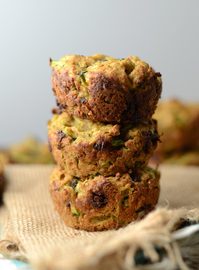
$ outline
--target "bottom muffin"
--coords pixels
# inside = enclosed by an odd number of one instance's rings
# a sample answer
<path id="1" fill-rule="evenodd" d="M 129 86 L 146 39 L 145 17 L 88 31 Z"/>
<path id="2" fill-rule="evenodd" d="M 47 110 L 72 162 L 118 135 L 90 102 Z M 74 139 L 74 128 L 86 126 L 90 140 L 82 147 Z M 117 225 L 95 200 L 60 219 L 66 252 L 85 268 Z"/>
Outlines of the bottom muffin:
<path id="1" fill-rule="evenodd" d="M 154 208 L 158 200 L 160 191 L 159 182 L 160 174 L 155 170 L 147 167 L 139 171 L 136 171 L 131 174 L 126 174 L 120 175 L 119 172 L 116 176 L 106 177 L 100 175 L 93 177 L 82 179 L 65 174 L 65 172 L 57 168 L 52 172 L 50 183 L 50 191 L 55 207 L 55 208 L 67 225 L 74 228 L 90 231 L 96 231 L 114 229 L 121 227 L 133 221 L 141 218 Z"/>

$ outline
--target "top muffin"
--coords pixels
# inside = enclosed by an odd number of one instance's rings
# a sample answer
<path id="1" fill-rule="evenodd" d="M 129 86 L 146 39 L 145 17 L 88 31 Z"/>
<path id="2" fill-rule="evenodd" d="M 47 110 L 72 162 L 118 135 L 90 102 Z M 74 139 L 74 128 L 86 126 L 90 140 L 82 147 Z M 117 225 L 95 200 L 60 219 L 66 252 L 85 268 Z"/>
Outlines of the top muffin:
<path id="1" fill-rule="evenodd" d="M 62 111 L 65 110 L 70 114 L 78 117 L 88 119 L 95 122 L 113 123 L 130 122 L 137 122 L 150 119 L 155 111 L 158 100 L 160 97 L 162 89 L 161 74 L 155 71 L 146 63 L 141 60 L 137 57 L 131 56 L 124 59 L 116 59 L 108 56 L 102 55 L 85 56 L 79 55 L 70 55 L 62 58 L 58 61 L 51 60 L 50 63 L 52 70 L 52 86 L 59 106 Z"/>

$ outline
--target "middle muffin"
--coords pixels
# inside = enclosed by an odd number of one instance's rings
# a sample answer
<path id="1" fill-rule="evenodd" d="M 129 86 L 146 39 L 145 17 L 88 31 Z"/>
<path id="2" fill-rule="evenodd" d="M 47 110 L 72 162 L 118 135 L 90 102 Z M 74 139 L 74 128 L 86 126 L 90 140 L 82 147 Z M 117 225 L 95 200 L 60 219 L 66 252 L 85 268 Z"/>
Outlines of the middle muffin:
<path id="1" fill-rule="evenodd" d="M 153 120 L 139 124 L 135 126 L 129 125 L 125 126 L 99 123 L 95 123 L 89 120 L 79 118 L 71 116 L 66 112 L 59 114 L 55 114 L 48 124 L 48 130 L 49 144 L 56 162 L 69 174 L 79 177 L 85 177 L 89 175 L 94 175 L 101 174 L 105 176 L 115 175 L 117 173 L 125 173 L 131 171 L 131 169 L 145 166 L 156 148 L 159 137 L 157 130 L 157 124 L 155 120 Z"/>

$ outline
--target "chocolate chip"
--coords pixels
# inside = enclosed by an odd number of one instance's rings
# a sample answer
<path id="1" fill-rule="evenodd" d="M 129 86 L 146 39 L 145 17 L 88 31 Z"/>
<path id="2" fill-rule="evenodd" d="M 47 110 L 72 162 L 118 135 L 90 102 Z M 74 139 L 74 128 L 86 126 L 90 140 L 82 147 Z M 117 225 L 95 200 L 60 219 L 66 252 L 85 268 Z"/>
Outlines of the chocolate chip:
<path id="1" fill-rule="evenodd" d="M 86 103 L 86 101 L 87 101 L 85 97 L 81 97 L 80 100 L 81 105 L 82 104 Z"/>
<path id="2" fill-rule="evenodd" d="M 145 138 L 145 144 L 143 148 L 144 153 L 148 153 L 152 143 L 153 146 L 156 146 L 157 142 L 160 141 L 159 137 L 159 133 L 158 135 L 157 131 L 152 131 L 148 130 L 150 131 L 143 131 L 142 134 Z"/>
<path id="3" fill-rule="evenodd" d="M 59 108 L 53 108 L 52 110 L 52 114 L 56 114 L 59 115 L 64 111 L 58 107 Z"/>
<path id="4" fill-rule="evenodd" d="M 139 172 L 135 170 L 136 171 L 131 172 L 130 175 L 132 181 L 135 182 L 140 182 L 140 173 Z"/>
<path id="5" fill-rule="evenodd" d="M 128 203 L 129 195 L 127 195 L 123 197 L 121 201 L 121 205 L 125 207 L 126 205 L 127 207 Z"/>
<path id="6" fill-rule="evenodd" d="M 62 104 L 58 102 L 60 101 L 56 100 L 56 104 L 61 111 L 63 112 L 66 108 L 67 107 Z"/>
<path id="7" fill-rule="evenodd" d="M 155 75 L 157 77 L 161 77 L 162 76 L 160 72 L 156 72 Z"/>
<path id="8" fill-rule="evenodd" d="M 63 172 L 60 176 L 60 178 L 62 181 L 65 177 L 65 174 Z"/>
<path id="9" fill-rule="evenodd" d="M 141 153 L 139 152 L 141 151 L 136 151 L 133 153 L 133 157 L 139 157 Z"/>
<path id="10" fill-rule="evenodd" d="M 66 136 L 66 135 L 63 131 L 59 130 L 57 133 L 57 140 L 58 146 L 57 147 L 60 151 L 62 148 L 62 144 L 61 146 L 62 141 Z"/>
<path id="11" fill-rule="evenodd" d="M 52 114 L 57 114 L 58 108 L 54 108 L 51 110 Z"/>
<path id="12" fill-rule="evenodd" d="M 146 138 L 150 138 L 151 132 L 149 130 L 145 131 L 147 130 L 143 131 L 142 132 L 142 136 Z"/>
<path id="13" fill-rule="evenodd" d="M 95 191 L 97 192 L 92 192 L 91 199 L 91 201 L 90 201 L 93 207 L 96 208 L 101 208 L 105 206 L 108 202 L 108 200 L 106 196 L 103 192 L 99 191 Z"/>
<path id="14" fill-rule="evenodd" d="M 66 207 L 68 207 L 69 208 L 71 204 L 69 203 L 71 202 L 66 202 Z"/>
<path id="15" fill-rule="evenodd" d="M 142 168 L 144 163 L 146 162 L 143 161 L 136 161 L 135 164 L 135 168 L 138 169 L 138 168 Z"/>
<path id="16" fill-rule="evenodd" d="M 105 145 L 105 141 L 101 139 L 100 140 L 95 143 L 94 142 L 93 148 L 98 151 L 100 151 L 104 149 Z"/>
<path id="17" fill-rule="evenodd" d="M 75 177 L 71 180 L 70 185 L 74 190 L 77 185 L 79 180 L 79 179 L 80 178 Z"/>
<path id="18" fill-rule="evenodd" d="M 93 93 L 100 93 L 104 90 L 109 89 L 111 93 L 111 90 L 120 89 L 122 88 L 122 86 L 120 82 L 114 78 L 107 77 L 104 75 L 100 73 L 99 73 L 93 78 L 92 78 L 90 90 Z"/>
<path id="19" fill-rule="evenodd" d="M 142 149 L 145 154 L 148 154 L 149 153 L 150 145 L 151 147 L 151 142 L 148 140 L 146 140 L 144 145 Z"/>
<path id="20" fill-rule="evenodd" d="M 160 141 L 160 137 L 158 133 L 156 132 L 158 131 L 156 131 L 152 133 L 151 136 L 151 141 L 153 145 L 156 145 L 158 141 L 159 143 Z"/>

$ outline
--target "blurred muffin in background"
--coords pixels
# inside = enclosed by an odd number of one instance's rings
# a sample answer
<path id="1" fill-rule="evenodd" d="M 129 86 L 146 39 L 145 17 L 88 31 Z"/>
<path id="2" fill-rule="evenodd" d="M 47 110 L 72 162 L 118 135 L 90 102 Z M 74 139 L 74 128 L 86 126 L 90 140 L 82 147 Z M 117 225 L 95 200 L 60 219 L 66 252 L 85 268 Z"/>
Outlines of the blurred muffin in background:
<path id="1" fill-rule="evenodd" d="M 158 126 L 161 142 L 158 147 L 152 159 L 152 163 L 158 163 L 165 162 L 170 164 L 193 165 L 199 165 L 199 103 L 186 103 L 176 99 L 171 100 L 163 101 L 159 103 L 154 117 L 158 122 Z"/>
<path id="2" fill-rule="evenodd" d="M 195 166 L 199 166 L 199 149 L 195 151 L 185 152 L 178 153 L 170 156 L 165 159 L 164 162 L 168 164 L 185 165 Z"/>
<path id="3" fill-rule="evenodd" d="M 4 171 L 4 164 L 0 159 L 0 205 L 2 204 L 3 200 L 3 193 L 5 188 L 5 184 Z"/>
<path id="4" fill-rule="evenodd" d="M 7 149 L 0 149 L 0 164 L 3 166 L 9 163 L 10 163 L 10 159 L 9 154 Z"/>
<path id="5" fill-rule="evenodd" d="M 8 150 L 9 158 L 11 163 L 30 164 L 49 164 L 53 163 L 53 159 L 47 144 L 43 143 L 32 137 L 30 137 L 17 144 L 11 146 Z"/>
<path id="6" fill-rule="evenodd" d="M 161 138 L 162 143 L 159 144 L 158 151 L 163 153 L 167 153 L 189 149 L 195 149 L 196 145 L 199 145 L 199 128 L 198 130 L 199 122 L 199 105 L 189 104 L 185 104 L 178 100 L 170 100 L 164 101 L 159 103 L 158 107 L 155 114 L 154 113 L 154 118 L 158 120 L 159 126 L 159 131 Z"/>

